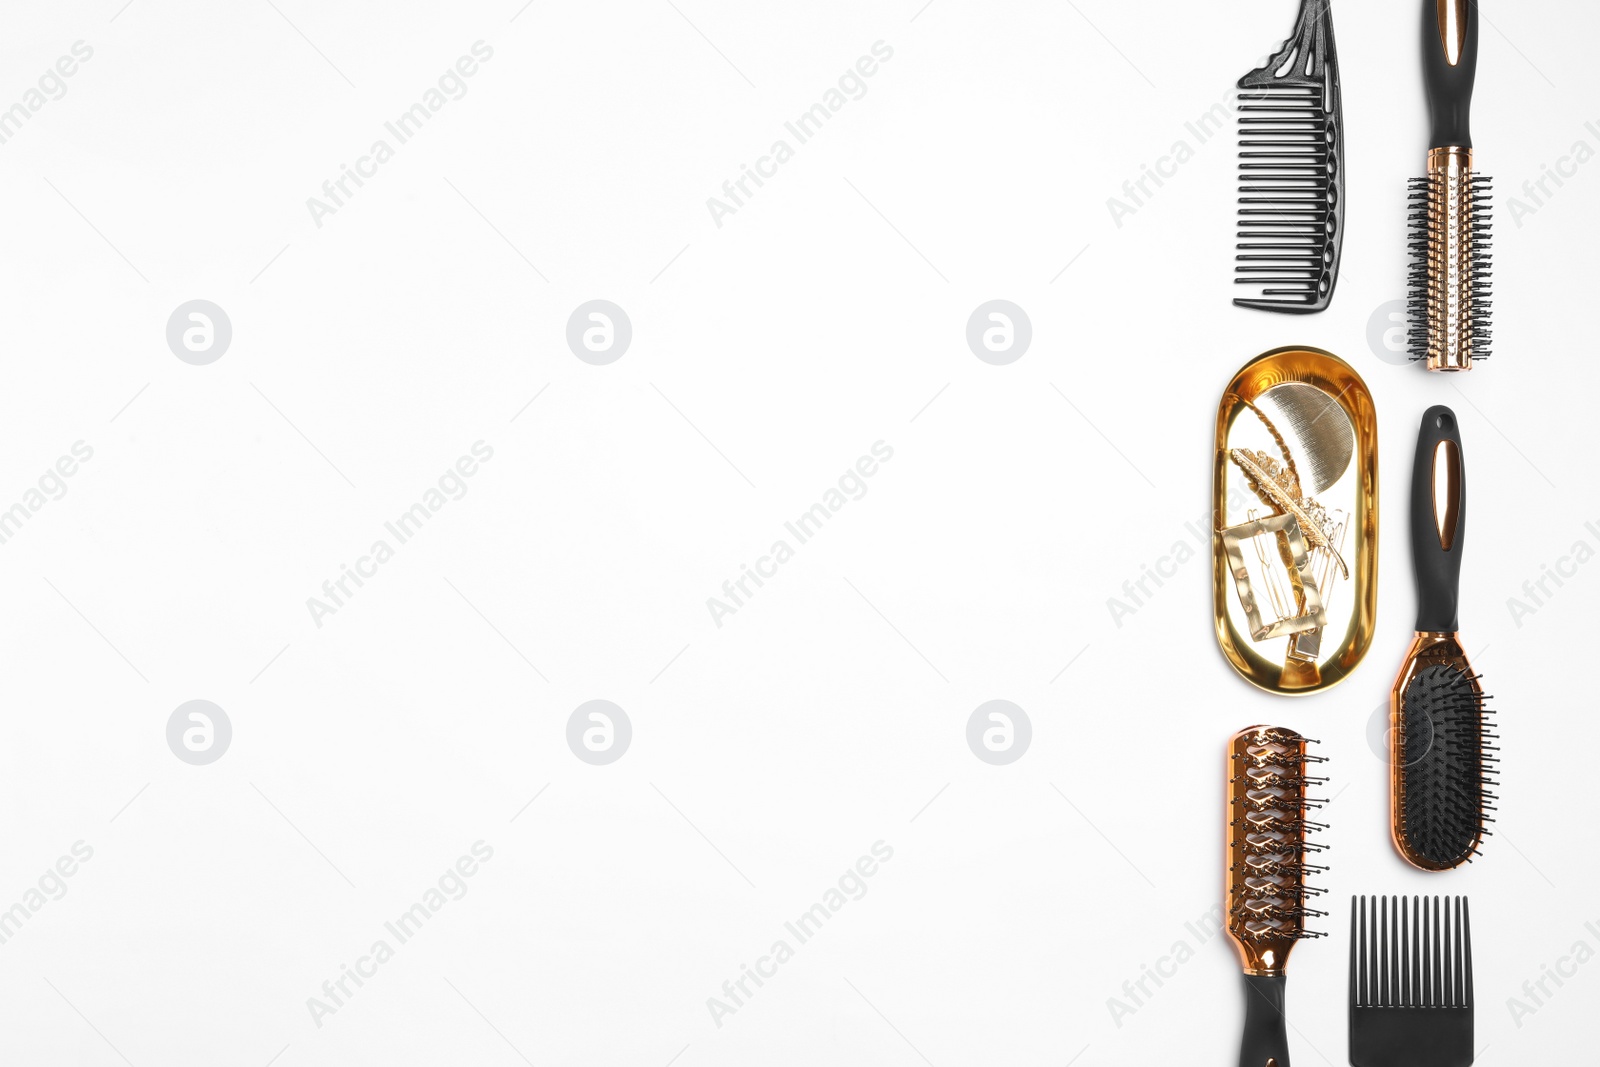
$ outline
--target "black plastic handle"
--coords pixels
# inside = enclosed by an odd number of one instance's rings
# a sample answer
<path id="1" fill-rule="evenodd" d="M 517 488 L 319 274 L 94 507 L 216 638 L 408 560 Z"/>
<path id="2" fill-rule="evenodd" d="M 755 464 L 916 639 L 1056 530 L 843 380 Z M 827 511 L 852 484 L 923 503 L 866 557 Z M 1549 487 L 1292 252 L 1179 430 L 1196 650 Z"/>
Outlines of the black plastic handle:
<path id="1" fill-rule="evenodd" d="M 1477 63 L 1479 32 L 1476 0 L 1423 0 L 1423 66 L 1431 123 L 1430 147 L 1471 147 L 1470 112 Z"/>
<path id="2" fill-rule="evenodd" d="M 1289 1067 L 1285 1012 L 1286 975 L 1261 976 L 1245 975 L 1246 991 L 1246 1011 L 1239 1067 Z"/>
<path id="3" fill-rule="evenodd" d="M 1464 457 L 1457 418 L 1448 406 L 1438 405 L 1428 408 L 1421 421 L 1414 463 L 1411 502 L 1411 528 L 1412 552 L 1418 587 L 1418 612 L 1416 628 L 1419 632 L 1457 632 L 1458 624 L 1459 580 L 1466 522 L 1466 490 Z M 1454 471 L 1435 468 L 1454 463 Z M 1452 447 L 1439 447 L 1448 442 Z"/>

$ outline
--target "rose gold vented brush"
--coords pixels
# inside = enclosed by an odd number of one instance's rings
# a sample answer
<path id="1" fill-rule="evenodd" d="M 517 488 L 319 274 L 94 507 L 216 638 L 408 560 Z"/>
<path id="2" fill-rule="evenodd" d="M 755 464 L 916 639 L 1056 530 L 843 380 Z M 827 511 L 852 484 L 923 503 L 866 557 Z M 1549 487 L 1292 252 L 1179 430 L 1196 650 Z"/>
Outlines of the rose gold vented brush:
<path id="1" fill-rule="evenodd" d="M 1309 886 L 1308 878 L 1327 869 L 1307 861 L 1324 847 L 1308 841 L 1307 836 L 1325 828 L 1307 817 L 1321 802 L 1307 797 L 1307 788 L 1326 781 L 1308 774 L 1308 768 L 1324 760 L 1307 752 L 1308 740 L 1290 729 L 1257 725 L 1235 734 L 1229 746 L 1228 907 L 1227 927 L 1244 967 L 1247 1003 L 1239 1067 L 1289 1067 L 1284 1006 L 1287 956 L 1297 941 L 1324 935 L 1306 929 L 1306 919 L 1326 915 L 1307 904 L 1322 891 Z"/>

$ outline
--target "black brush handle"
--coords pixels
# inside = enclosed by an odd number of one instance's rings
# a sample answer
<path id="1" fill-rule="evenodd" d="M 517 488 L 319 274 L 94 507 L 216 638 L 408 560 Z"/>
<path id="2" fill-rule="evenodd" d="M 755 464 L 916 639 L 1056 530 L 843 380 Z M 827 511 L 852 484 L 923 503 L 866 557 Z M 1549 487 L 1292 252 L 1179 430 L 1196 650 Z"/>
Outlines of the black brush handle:
<path id="1" fill-rule="evenodd" d="M 1421 421 L 1414 463 L 1411 499 L 1411 533 L 1413 558 L 1418 588 L 1418 612 L 1416 628 L 1419 632 L 1456 632 L 1458 628 L 1459 578 L 1466 523 L 1466 492 L 1464 459 L 1457 417 L 1448 406 L 1438 405 L 1428 408 Z M 1454 473 L 1456 492 L 1453 524 L 1444 514 L 1448 506 L 1446 489 L 1449 471 L 1436 471 L 1436 465 L 1451 462 L 1452 453 L 1457 467 Z M 1438 447 L 1447 441 L 1454 444 L 1453 450 Z M 1436 501 L 1436 485 L 1441 498 Z"/>
<path id="2" fill-rule="evenodd" d="M 1285 1012 L 1286 975 L 1255 976 L 1246 974 L 1245 978 L 1246 988 L 1246 1011 L 1239 1067 L 1266 1067 L 1270 1062 L 1276 1067 L 1289 1067 Z"/>
<path id="3" fill-rule="evenodd" d="M 1479 32 L 1476 0 L 1423 0 L 1423 56 L 1426 90 L 1431 119 L 1430 147 L 1471 147 L 1470 112 L 1477 63 Z"/>

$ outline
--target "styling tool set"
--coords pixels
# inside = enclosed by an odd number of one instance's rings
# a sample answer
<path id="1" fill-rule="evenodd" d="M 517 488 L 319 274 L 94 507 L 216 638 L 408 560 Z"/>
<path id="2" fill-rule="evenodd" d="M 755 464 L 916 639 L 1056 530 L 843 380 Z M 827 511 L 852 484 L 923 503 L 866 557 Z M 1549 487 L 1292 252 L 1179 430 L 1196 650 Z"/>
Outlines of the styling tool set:
<path id="1" fill-rule="evenodd" d="M 1332 353 L 1307 346 L 1275 348 L 1247 362 L 1227 383 L 1218 406 L 1212 457 L 1214 631 L 1225 660 L 1249 684 L 1272 695 L 1299 696 L 1323 691 L 1350 677 L 1369 649 L 1376 626 L 1379 513 L 1377 417 L 1373 396 L 1359 373 Z M 1479 856 L 1492 818 L 1499 751 L 1484 686 L 1460 639 L 1458 612 L 1467 515 L 1466 457 L 1456 412 L 1435 404 L 1420 419 L 1410 490 L 1410 542 L 1417 589 L 1416 629 L 1389 694 L 1389 838 L 1406 865 L 1429 875 L 1453 870 Z M 1265 63 L 1238 80 L 1239 190 L 1234 281 L 1252 290 L 1232 303 L 1253 310 L 1306 315 L 1327 309 L 1336 290 L 1346 218 L 1345 129 L 1330 0 L 1301 0 L 1292 34 Z M 1312 817 L 1323 803 L 1309 795 L 1324 783 L 1303 734 L 1283 726 L 1251 726 L 1232 735 L 1228 745 L 1225 920 L 1247 984 L 1239 1067 L 1290 1067 L 1285 995 L 1287 956 L 1298 941 L 1321 936 L 1306 925 L 1325 916 L 1312 884 L 1330 828 Z M 1472 0 L 1422 0 L 1420 73 L 1430 130 L 1425 175 L 1409 184 L 1408 342 L 1411 358 L 1429 371 L 1465 371 L 1489 355 L 1489 180 L 1475 170 L 1469 119 L 1479 46 L 1478 5 Z M 1460 896 L 1372 896 L 1350 900 L 1349 1061 L 1355 1067 L 1468 1067 L 1473 1061 L 1473 971 L 1467 900 Z"/>
<path id="2" fill-rule="evenodd" d="M 1234 279 L 1251 293 L 1232 300 L 1238 307 L 1292 314 L 1320 313 L 1330 305 L 1337 284 L 1346 220 L 1346 158 L 1340 72 L 1332 18 L 1332 0 L 1301 0 L 1292 33 L 1265 63 L 1238 79 L 1236 105 L 1240 165 Z M 1424 174 L 1409 183 L 1409 356 L 1434 371 L 1461 371 L 1490 356 L 1491 180 L 1476 170 L 1469 119 L 1479 46 L 1479 16 L 1475 0 L 1422 0 L 1422 73 L 1431 129 Z"/>

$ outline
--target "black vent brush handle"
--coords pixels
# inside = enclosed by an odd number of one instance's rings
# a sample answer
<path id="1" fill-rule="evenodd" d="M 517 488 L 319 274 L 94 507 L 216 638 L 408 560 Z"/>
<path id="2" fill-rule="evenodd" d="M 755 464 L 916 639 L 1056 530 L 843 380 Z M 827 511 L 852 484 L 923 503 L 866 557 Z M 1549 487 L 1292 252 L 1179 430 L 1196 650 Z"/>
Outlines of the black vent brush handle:
<path id="1" fill-rule="evenodd" d="M 1244 978 L 1246 985 L 1246 1011 L 1239 1067 L 1266 1067 L 1270 1062 L 1277 1067 L 1289 1067 L 1285 1012 L 1285 996 L 1286 976 L 1282 974 L 1262 976 L 1246 974 Z"/>
<path id="2" fill-rule="evenodd" d="M 1415 456 L 1411 500 L 1411 542 L 1418 589 L 1417 632 L 1453 633 L 1458 630 L 1459 579 L 1466 524 L 1466 493 L 1464 460 L 1457 417 L 1449 407 L 1436 404 L 1423 415 Z"/>
<path id="3" fill-rule="evenodd" d="M 1471 147 L 1470 112 L 1477 61 L 1479 33 L 1477 5 L 1473 0 L 1423 0 L 1423 67 L 1431 122 L 1430 147 Z"/>

